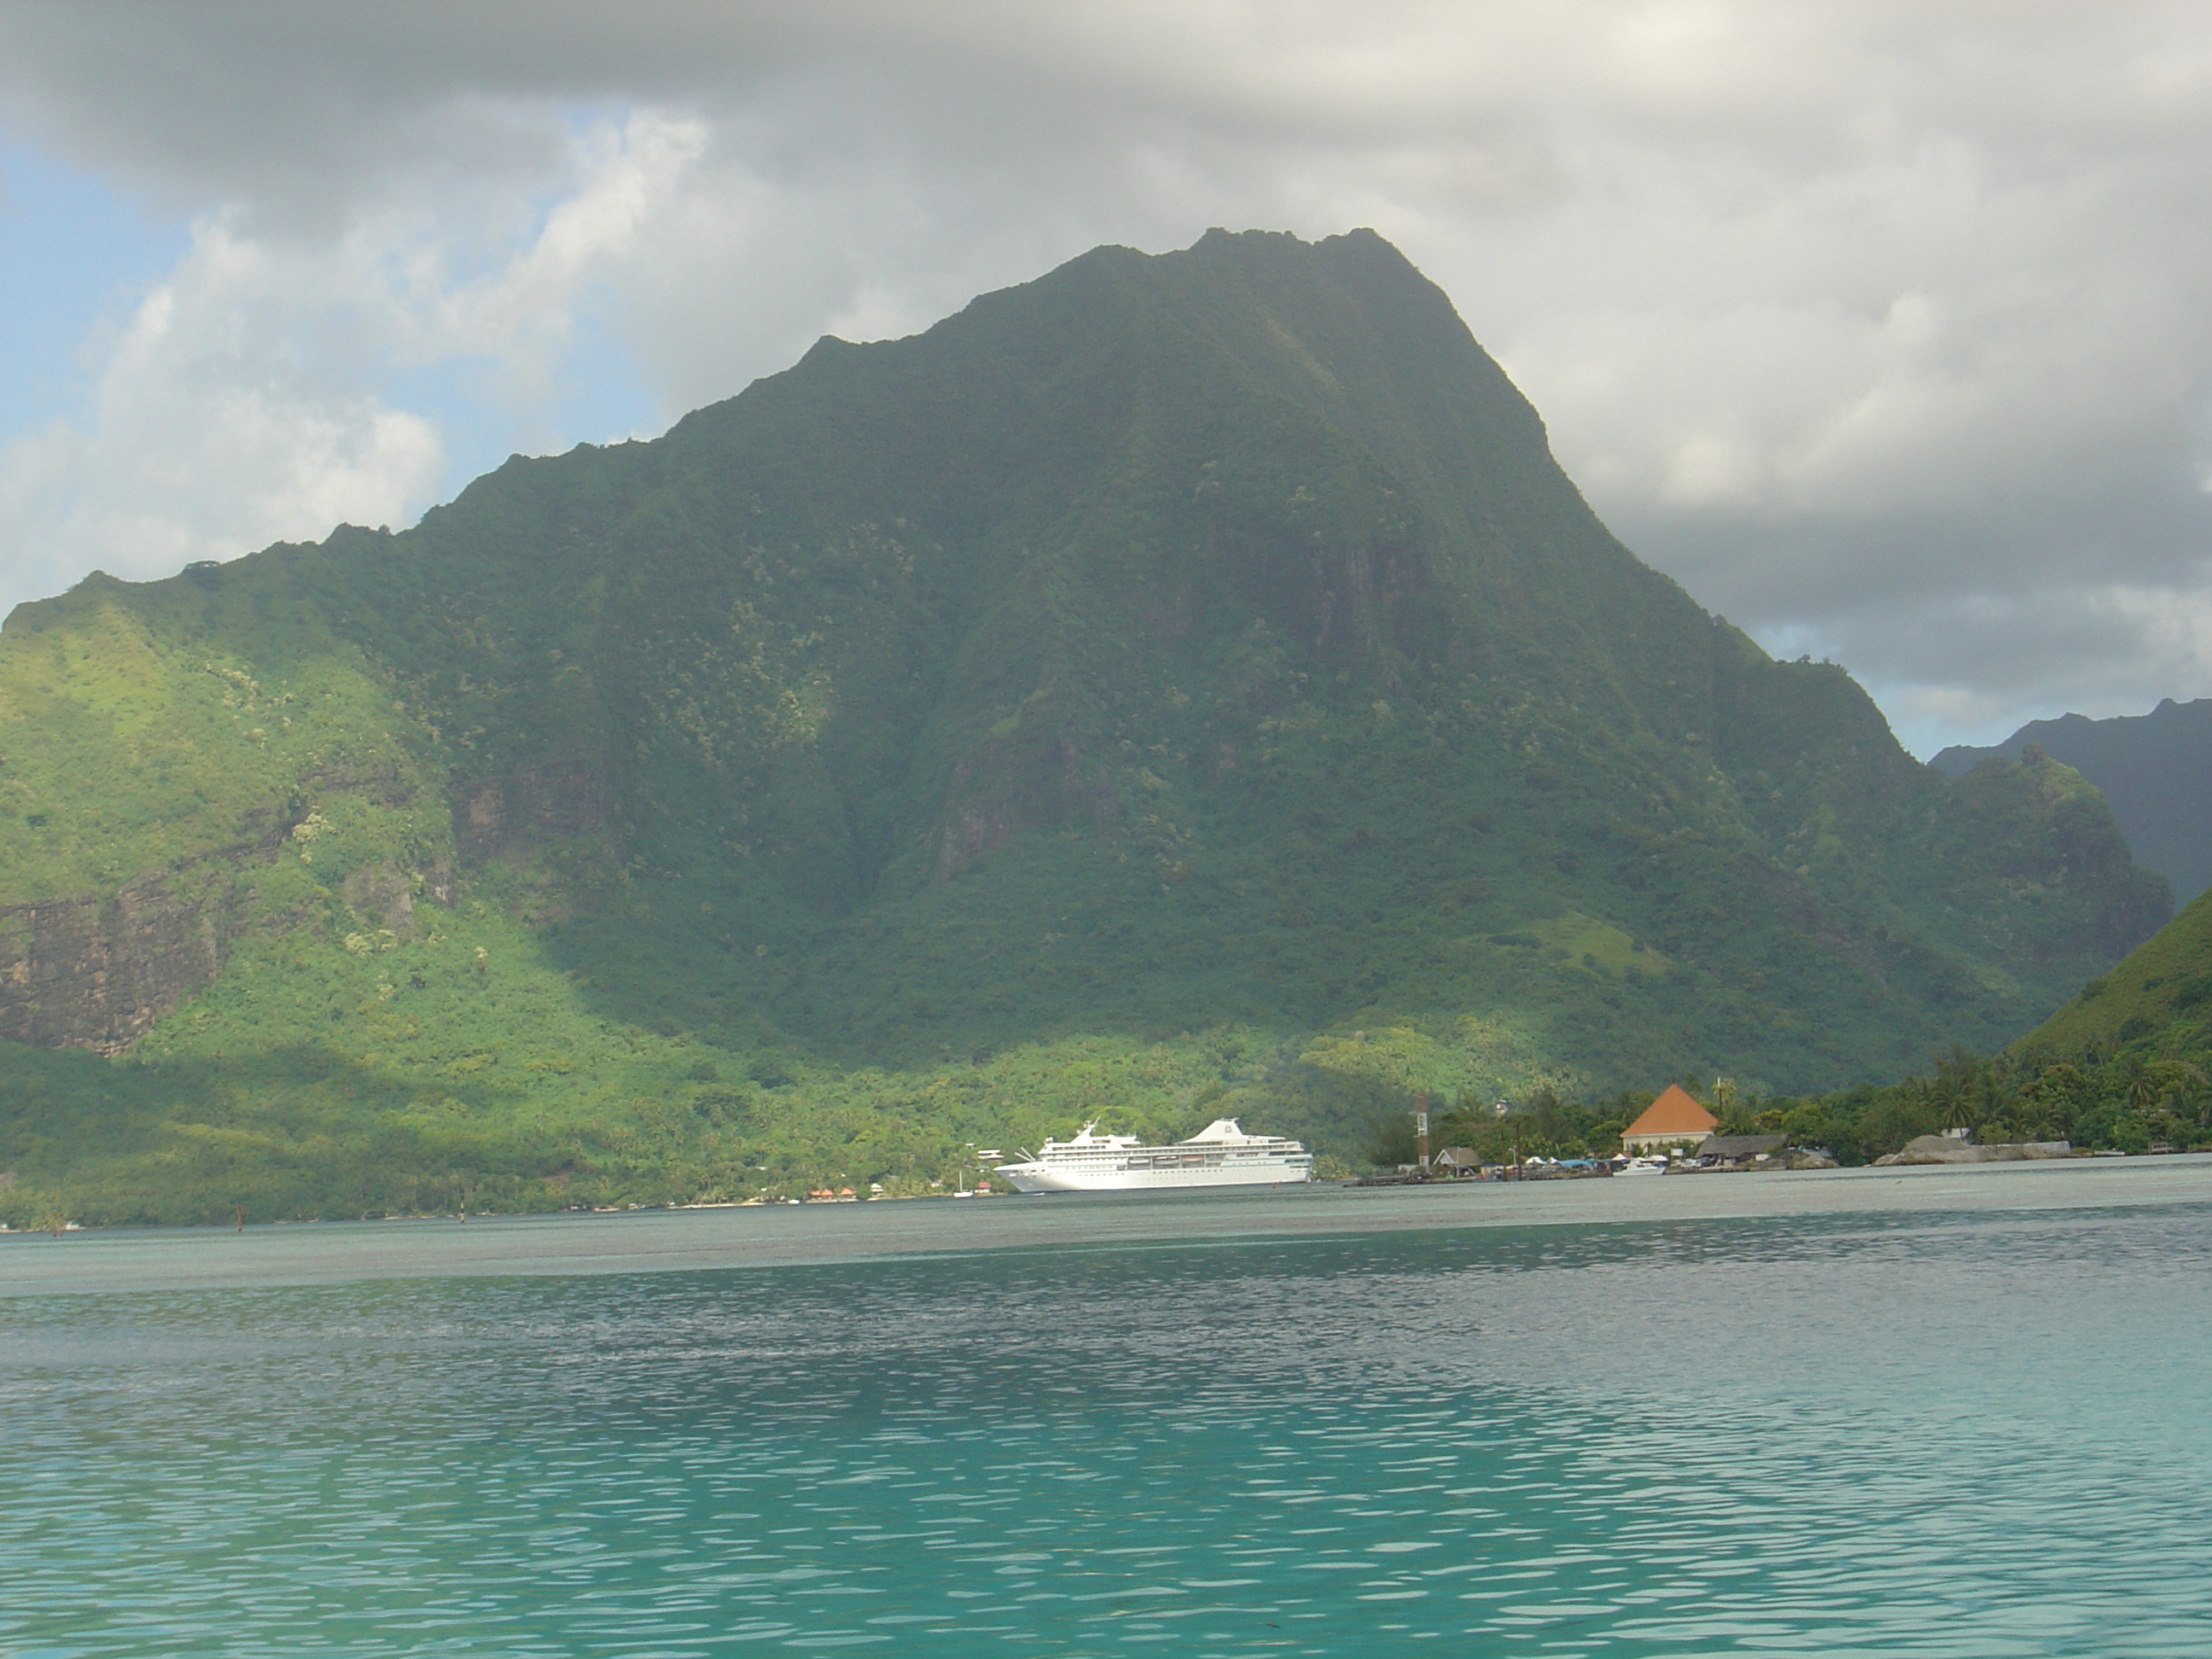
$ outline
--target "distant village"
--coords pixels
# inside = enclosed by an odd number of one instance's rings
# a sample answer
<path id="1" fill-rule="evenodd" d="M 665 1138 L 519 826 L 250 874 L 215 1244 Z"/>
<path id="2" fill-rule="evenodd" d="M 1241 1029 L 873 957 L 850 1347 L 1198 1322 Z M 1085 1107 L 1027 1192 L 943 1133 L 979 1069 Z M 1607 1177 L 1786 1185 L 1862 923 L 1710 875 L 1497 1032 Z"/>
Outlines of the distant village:
<path id="1" fill-rule="evenodd" d="M 1615 1158 L 1549 1158 L 1535 1155 L 1506 1163 L 1487 1158 L 1468 1146 L 1447 1146 L 1431 1157 L 1423 1145 L 1417 1163 L 1400 1165 L 1395 1174 L 1366 1177 L 1361 1184 L 1394 1184 L 1425 1181 L 1563 1179 L 1621 1175 L 1715 1173 L 1833 1170 L 1840 1162 L 1826 1148 L 1792 1146 L 1786 1133 L 1723 1134 L 1718 1120 L 1680 1085 L 1668 1085 L 1622 1133 L 1620 1154 Z M 1874 1160 L 1880 1166 L 2007 1162 L 2081 1156 L 2065 1140 L 1978 1146 L 1965 1128 L 1917 1137 L 1898 1152 Z"/>

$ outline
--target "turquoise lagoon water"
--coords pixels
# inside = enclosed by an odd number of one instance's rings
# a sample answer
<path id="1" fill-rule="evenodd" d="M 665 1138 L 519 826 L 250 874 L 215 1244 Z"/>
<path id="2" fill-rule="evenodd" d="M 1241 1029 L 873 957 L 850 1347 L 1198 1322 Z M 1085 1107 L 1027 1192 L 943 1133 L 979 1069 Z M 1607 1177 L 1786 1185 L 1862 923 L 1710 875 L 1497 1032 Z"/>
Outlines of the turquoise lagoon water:
<path id="1" fill-rule="evenodd" d="M 709 1655 L 862 1648 L 913 1654 L 2200 1655 L 2212 1653 L 2211 1207 L 2186 1204 L 2082 1212 L 1788 1218 L 1084 1249 L 769 1269 L 13 1298 L 0 1304 L 0 1653 L 18 1659 L 100 1655 Z"/>

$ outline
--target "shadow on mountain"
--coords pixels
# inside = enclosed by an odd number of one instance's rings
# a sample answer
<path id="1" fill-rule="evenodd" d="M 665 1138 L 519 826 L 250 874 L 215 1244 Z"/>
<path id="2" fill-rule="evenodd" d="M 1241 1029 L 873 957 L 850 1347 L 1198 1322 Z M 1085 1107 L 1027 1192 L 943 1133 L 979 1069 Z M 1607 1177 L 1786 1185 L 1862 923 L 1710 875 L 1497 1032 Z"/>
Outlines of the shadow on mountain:
<path id="1" fill-rule="evenodd" d="M 0 1139 L 12 1162 L 0 1200 L 21 1225 L 42 1225 L 47 1190 L 66 1180 L 70 1218 L 112 1224 L 189 1224 L 311 1217 L 556 1207 L 561 1189 L 581 1172 L 603 1172 L 623 1161 L 606 1136 L 533 1112 L 525 1090 L 476 1087 L 467 1103 L 426 1087 L 422 1077 L 350 1061 L 326 1048 L 284 1047 L 234 1058 L 199 1056 L 118 1064 L 77 1050 L 41 1051 L 0 1044 Z"/>

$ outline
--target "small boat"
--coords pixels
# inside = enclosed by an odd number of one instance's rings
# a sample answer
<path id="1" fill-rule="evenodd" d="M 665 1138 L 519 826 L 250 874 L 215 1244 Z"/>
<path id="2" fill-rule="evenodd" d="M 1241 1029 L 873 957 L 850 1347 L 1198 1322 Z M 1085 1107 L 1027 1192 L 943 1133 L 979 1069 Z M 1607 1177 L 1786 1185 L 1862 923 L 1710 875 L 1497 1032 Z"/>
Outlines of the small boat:
<path id="1" fill-rule="evenodd" d="M 1665 1158 L 1647 1157 L 1632 1158 L 1624 1162 L 1614 1172 L 1618 1176 L 1666 1174 L 1668 1166 Z"/>

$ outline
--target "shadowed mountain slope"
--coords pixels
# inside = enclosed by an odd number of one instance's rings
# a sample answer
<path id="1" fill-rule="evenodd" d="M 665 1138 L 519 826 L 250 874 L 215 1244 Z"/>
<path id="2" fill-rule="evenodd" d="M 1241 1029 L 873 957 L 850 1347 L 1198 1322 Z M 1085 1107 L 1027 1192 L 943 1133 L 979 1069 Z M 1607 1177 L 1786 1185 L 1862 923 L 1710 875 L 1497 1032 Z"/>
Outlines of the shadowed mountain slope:
<path id="1" fill-rule="evenodd" d="M 1161 1133 L 1229 1109 L 1324 1142 L 1404 1092 L 1615 1088 L 1693 1068 L 1796 1090 L 1899 1073 L 1936 1045 L 2003 1042 L 2166 915 L 2165 884 L 2134 867 L 2098 795 L 2063 765 L 1995 763 L 1954 781 L 1913 762 L 1840 668 L 1775 661 L 1615 542 L 1550 457 L 1540 422 L 1428 282 L 1371 232 L 1323 240 L 1215 232 L 1179 254 L 1103 248 L 904 341 L 820 343 L 799 363 L 648 442 L 508 463 L 403 535 L 352 530 L 143 586 L 101 579 L 12 615 L 1 638 L 0 1027 L 37 1100 L 0 1125 L 0 1158 L 165 1214 L 280 1168 L 366 1209 L 471 1189 L 505 1201 L 948 1173 L 961 1141 L 1036 1134 L 1102 1109 Z M 415 1186 L 380 1185 L 359 1165 L 374 1141 Z"/>
<path id="2" fill-rule="evenodd" d="M 2095 720 L 2076 714 L 2030 723 L 1994 748 L 1954 746 L 1936 755 L 1930 763 L 1951 776 L 1960 778 L 1988 758 L 2017 761 L 2030 743 L 2073 768 L 2100 790 L 2138 862 L 2167 877 L 2179 902 L 2185 903 L 2212 884 L 2212 698 L 2181 703 L 2166 698 L 2148 714 Z"/>

